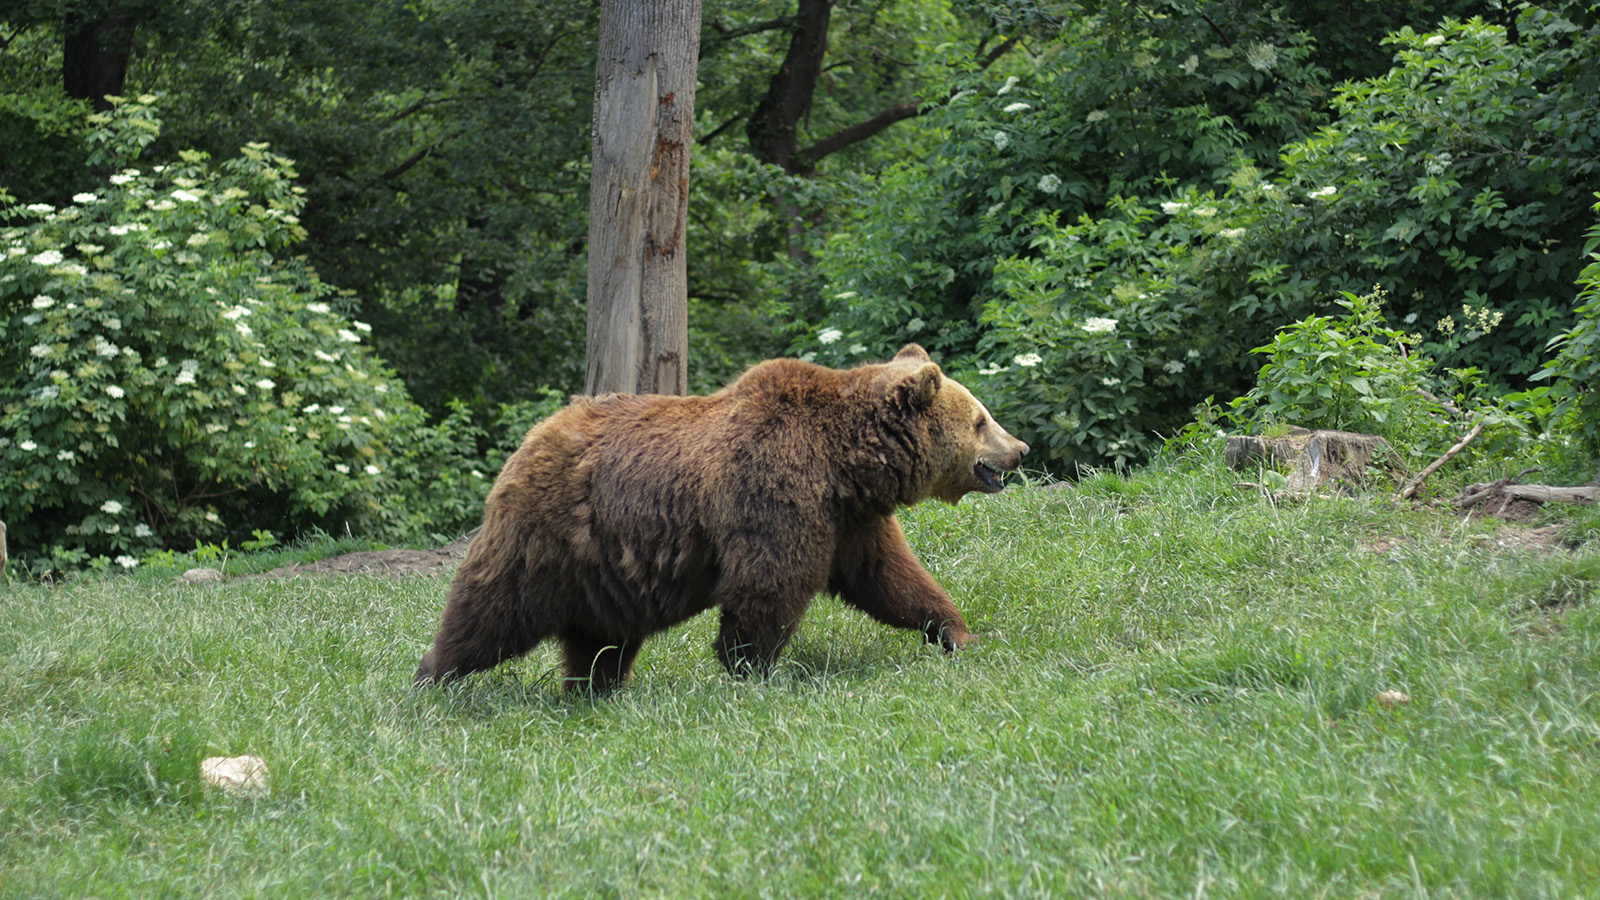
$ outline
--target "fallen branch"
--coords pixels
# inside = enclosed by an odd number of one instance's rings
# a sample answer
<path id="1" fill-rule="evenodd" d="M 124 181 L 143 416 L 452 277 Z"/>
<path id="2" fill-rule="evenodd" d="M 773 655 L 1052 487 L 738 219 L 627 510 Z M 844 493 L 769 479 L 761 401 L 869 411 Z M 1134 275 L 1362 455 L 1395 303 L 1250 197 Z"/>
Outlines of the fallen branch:
<path id="1" fill-rule="evenodd" d="M 1480 419 L 1464 437 L 1432 463 L 1425 468 L 1398 493 L 1397 499 L 1408 500 L 1412 498 L 1427 478 L 1463 450 L 1482 433 L 1484 426 L 1484 420 Z"/>
<path id="2" fill-rule="evenodd" d="M 1503 480 L 1491 483 L 1468 485 L 1461 498 L 1453 504 L 1463 508 L 1475 505 L 1487 499 L 1498 495 L 1510 500 L 1527 500 L 1540 503 L 1562 502 L 1588 505 L 1600 502 L 1600 483 L 1580 486 L 1553 486 L 1537 484 L 1516 484 Z"/>

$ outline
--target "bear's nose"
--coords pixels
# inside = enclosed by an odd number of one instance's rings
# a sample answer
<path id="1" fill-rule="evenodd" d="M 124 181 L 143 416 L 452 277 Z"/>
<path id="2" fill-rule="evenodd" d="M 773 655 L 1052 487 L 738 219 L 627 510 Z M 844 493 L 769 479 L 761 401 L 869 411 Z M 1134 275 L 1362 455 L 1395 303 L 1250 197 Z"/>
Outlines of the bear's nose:
<path id="1" fill-rule="evenodd" d="M 1019 456 L 1025 457 L 1030 451 L 1029 445 L 1018 440 L 1019 450 Z"/>

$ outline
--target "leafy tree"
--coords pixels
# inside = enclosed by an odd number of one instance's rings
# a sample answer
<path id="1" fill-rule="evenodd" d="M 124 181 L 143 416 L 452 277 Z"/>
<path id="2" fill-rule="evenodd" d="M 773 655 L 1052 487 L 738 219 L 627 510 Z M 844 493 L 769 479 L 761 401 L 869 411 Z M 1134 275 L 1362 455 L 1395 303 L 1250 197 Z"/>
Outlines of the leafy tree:
<path id="1" fill-rule="evenodd" d="M 1034 55 L 1034 67 L 1003 77 L 973 70 L 955 83 L 958 93 L 914 124 L 934 141 L 934 152 L 893 167 L 849 208 L 852 212 L 816 254 L 829 286 L 826 325 L 854 338 L 836 347 L 863 346 L 873 356 L 904 336 L 904 324 L 915 320 L 937 348 L 946 354 L 967 355 L 975 349 L 982 303 L 996 296 L 995 261 L 1029 253 L 1039 212 L 1050 211 L 1066 221 L 1105 210 L 1117 198 L 1164 192 L 1176 184 L 1210 185 L 1224 179 L 1238 157 L 1274 157 L 1279 147 L 1322 123 L 1325 73 L 1308 62 L 1311 39 L 1268 7 L 1220 3 L 1178 4 L 1158 15 L 1143 6 L 1107 6 L 1066 19 L 1056 40 Z"/>
<path id="2" fill-rule="evenodd" d="M 1600 187 L 1593 150 L 1600 133 L 1600 111 L 1593 105 L 1597 30 L 1533 7 L 1520 16 L 1514 44 L 1507 29 L 1478 20 L 1450 23 L 1435 33 L 1397 32 L 1398 66 L 1384 77 L 1346 86 L 1335 98 L 1339 119 L 1284 147 L 1277 173 L 1242 160 L 1223 170 L 1216 188 L 1194 167 L 1189 187 L 1160 190 L 1161 181 L 1126 184 L 1145 195 L 1111 196 L 1100 213 L 1072 218 L 1068 175 L 1046 166 L 1059 156 L 1024 126 L 1041 101 L 1011 99 L 1022 81 L 951 103 L 948 147 L 961 163 L 938 170 L 965 186 L 964 172 L 990 172 L 997 184 L 977 211 L 961 190 L 900 170 L 887 192 L 830 242 L 820 261 L 833 283 L 829 319 L 797 349 L 842 362 L 925 332 L 955 367 L 995 379 L 997 413 L 1060 466 L 1142 458 L 1158 432 L 1172 433 L 1207 395 L 1235 396 L 1249 388 L 1259 363 L 1249 354 L 1279 327 L 1325 309 L 1343 291 L 1364 292 L 1375 282 L 1390 292 L 1392 314 L 1424 336 L 1424 352 L 1501 390 L 1527 379 L 1548 340 L 1568 327 L 1571 285 L 1578 273 L 1580 197 Z"/>

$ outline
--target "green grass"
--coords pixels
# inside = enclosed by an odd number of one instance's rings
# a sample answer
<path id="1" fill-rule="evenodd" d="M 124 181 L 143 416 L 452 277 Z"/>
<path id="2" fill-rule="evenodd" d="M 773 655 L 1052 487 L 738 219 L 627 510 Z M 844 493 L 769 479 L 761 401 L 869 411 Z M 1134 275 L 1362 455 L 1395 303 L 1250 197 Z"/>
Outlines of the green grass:
<path id="1" fill-rule="evenodd" d="M 918 508 L 903 516 L 914 546 L 985 638 L 976 649 L 949 659 L 822 598 L 773 678 L 731 681 L 710 654 L 714 617 L 702 617 L 647 644 L 633 682 L 611 700 L 590 703 L 559 691 L 553 647 L 446 691 L 412 691 L 408 678 L 434 627 L 446 584 L 433 578 L 246 579 L 217 586 L 178 586 L 169 571 L 0 590 L 0 897 L 653 896 L 1600 897 L 1600 548 L 1508 550 L 1489 526 L 1367 500 L 1330 498 L 1276 507 L 1223 473 L 1167 470 Z M 248 752 L 268 760 L 273 788 L 265 800 L 234 799 L 199 787 L 199 759 Z M 1373 698 L 1387 688 L 1411 694 L 1411 704 L 1387 710 Z M 1592 540 L 1593 518 L 1577 517 L 1573 535 Z"/>

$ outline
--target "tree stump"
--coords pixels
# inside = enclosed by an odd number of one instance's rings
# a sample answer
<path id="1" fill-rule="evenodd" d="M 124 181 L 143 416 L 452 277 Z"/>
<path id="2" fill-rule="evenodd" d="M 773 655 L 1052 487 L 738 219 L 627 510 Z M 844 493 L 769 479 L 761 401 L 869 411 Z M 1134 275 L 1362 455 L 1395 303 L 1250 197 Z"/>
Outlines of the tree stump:
<path id="1" fill-rule="evenodd" d="M 1260 464 L 1289 469 L 1286 494 L 1306 494 L 1331 482 L 1358 486 L 1366 483 L 1370 467 L 1375 465 L 1391 472 L 1405 471 L 1404 463 L 1385 440 L 1377 436 L 1333 430 L 1311 430 L 1291 425 L 1287 434 L 1274 437 L 1228 436 L 1225 448 L 1225 462 L 1230 469 L 1239 470 Z"/>

